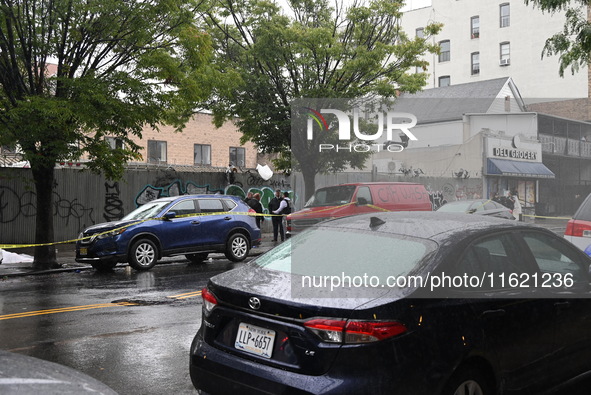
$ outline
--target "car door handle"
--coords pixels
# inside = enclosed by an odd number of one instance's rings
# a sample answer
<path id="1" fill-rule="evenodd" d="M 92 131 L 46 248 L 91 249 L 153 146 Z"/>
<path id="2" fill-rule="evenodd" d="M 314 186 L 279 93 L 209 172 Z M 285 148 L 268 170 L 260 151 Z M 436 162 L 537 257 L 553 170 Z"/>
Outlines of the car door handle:
<path id="1" fill-rule="evenodd" d="M 200 224 L 200 221 L 195 220 L 190 222 L 192 223 L 190 224 L 196 225 Z"/>
<path id="2" fill-rule="evenodd" d="M 224 220 L 229 220 L 233 219 L 229 216 L 225 217 L 224 216 Z"/>
<path id="3" fill-rule="evenodd" d="M 480 316 L 480 318 L 486 318 L 501 317 L 505 315 L 506 313 L 507 312 L 503 309 L 498 309 L 496 310 L 487 310 L 482 312 Z"/>

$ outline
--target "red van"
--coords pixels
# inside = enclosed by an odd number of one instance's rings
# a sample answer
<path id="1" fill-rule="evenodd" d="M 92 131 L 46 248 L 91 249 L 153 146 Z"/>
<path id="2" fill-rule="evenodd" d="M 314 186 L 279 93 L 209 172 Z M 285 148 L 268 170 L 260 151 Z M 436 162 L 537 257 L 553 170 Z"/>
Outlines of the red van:
<path id="1" fill-rule="evenodd" d="M 432 205 L 427 191 L 423 184 L 400 182 L 369 182 L 367 183 L 353 183 L 321 188 L 315 191 L 314 195 L 310 198 L 302 210 L 293 213 L 287 216 L 287 235 L 293 235 L 315 224 L 328 219 L 373 212 L 388 211 L 432 211 Z"/>

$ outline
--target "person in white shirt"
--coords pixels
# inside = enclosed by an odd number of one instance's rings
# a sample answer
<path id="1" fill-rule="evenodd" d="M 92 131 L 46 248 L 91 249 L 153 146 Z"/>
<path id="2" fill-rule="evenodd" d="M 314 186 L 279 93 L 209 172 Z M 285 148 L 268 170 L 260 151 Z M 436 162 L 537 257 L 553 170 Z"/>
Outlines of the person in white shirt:
<path id="1" fill-rule="evenodd" d="M 516 190 L 514 190 L 511 195 L 511 199 L 514 203 L 514 205 L 512 213 L 516 220 L 521 220 L 522 211 L 522 207 L 519 198 L 518 194 Z"/>

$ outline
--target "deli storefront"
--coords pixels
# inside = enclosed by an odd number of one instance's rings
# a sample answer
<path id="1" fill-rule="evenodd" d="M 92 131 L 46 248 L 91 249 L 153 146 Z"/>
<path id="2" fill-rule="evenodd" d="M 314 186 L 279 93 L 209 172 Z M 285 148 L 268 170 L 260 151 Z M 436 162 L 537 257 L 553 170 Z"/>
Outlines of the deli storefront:
<path id="1" fill-rule="evenodd" d="M 523 210 L 523 215 L 534 215 L 536 205 L 539 201 L 539 179 L 555 179 L 555 174 L 542 163 L 542 155 L 541 144 L 536 141 L 522 141 L 518 135 L 510 139 L 494 138 L 486 139 L 484 162 L 483 166 L 485 179 L 486 195 L 491 199 L 496 192 L 499 196 L 506 196 L 512 191 L 517 191 Z"/>

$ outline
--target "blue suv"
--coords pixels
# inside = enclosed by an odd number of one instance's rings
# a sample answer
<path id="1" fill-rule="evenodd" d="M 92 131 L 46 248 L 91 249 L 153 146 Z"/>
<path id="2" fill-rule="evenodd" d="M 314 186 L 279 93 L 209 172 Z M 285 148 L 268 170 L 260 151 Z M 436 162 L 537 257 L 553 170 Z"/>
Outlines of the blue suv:
<path id="1" fill-rule="evenodd" d="M 130 266 L 137 270 L 150 270 L 161 257 L 183 255 L 193 263 L 202 263 L 210 252 L 223 252 L 229 260 L 236 262 L 244 260 L 252 247 L 261 244 L 261 231 L 256 225 L 255 217 L 243 213 L 256 213 L 238 197 L 222 195 L 189 195 L 156 199 L 141 206 L 119 221 L 98 224 L 85 229 L 80 235 L 76 245 L 76 262 L 89 263 L 98 271 L 109 271 L 119 262 L 128 262 Z"/>

